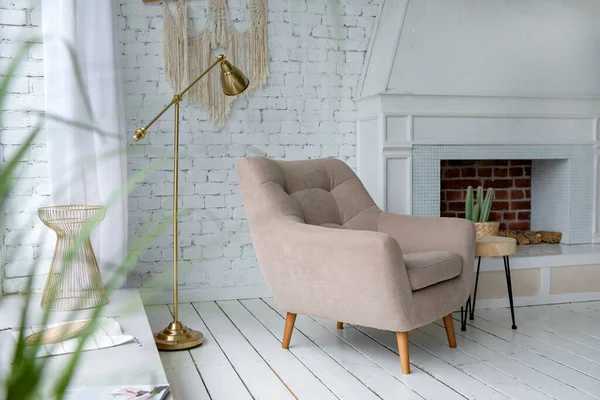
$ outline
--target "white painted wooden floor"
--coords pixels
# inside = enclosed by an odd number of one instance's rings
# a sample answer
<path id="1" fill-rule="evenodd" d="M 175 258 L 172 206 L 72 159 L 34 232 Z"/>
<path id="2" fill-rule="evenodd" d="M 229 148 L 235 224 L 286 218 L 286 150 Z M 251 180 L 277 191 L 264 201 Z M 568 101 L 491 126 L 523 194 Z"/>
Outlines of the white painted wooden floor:
<path id="1" fill-rule="evenodd" d="M 205 333 L 204 345 L 190 351 L 160 353 L 175 400 L 300 399 L 438 399 L 442 400 L 465 399 L 600 399 L 600 302 L 516 308 L 518 331 L 510 330 L 510 314 L 507 309 L 477 310 L 474 322 L 470 321 L 466 332 L 460 331 L 459 314 L 454 314 L 458 348 L 449 349 L 442 320 L 409 333 L 412 374 L 404 377 L 401 372 L 394 333 L 345 324 L 344 330 L 337 330 L 335 321 L 321 320 L 298 315 L 289 351 L 280 348 L 285 319 L 271 298 L 250 300 L 189 303 L 180 306 L 180 319 L 187 325 Z M 147 314 L 154 332 L 162 329 L 171 319 L 169 306 L 147 306 Z"/>

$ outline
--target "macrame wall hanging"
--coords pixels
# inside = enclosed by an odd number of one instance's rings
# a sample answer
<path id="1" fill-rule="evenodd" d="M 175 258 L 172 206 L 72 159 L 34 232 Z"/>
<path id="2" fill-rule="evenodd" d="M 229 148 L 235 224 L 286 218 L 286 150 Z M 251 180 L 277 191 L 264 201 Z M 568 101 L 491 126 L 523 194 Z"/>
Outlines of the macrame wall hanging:
<path id="1" fill-rule="evenodd" d="M 174 0 L 175 10 L 173 15 L 166 0 L 163 3 L 164 21 L 164 41 L 165 71 L 172 88 L 177 92 L 185 88 L 190 81 L 200 75 L 216 59 L 215 51 L 221 49 L 230 61 L 248 76 L 250 83 L 246 93 L 262 86 L 266 83 L 268 75 L 267 20 L 267 0 L 249 0 L 250 28 L 242 33 L 233 26 L 226 0 L 210 0 L 209 5 L 210 20 L 206 27 L 198 36 L 187 36 L 188 9 L 186 0 Z M 218 127 L 223 127 L 230 113 L 232 104 L 236 97 L 225 96 L 221 90 L 218 73 L 208 75 L 194 86 L 187 94 L 189 100 L 198 103 L 207 109 L 210 120 Z"/>

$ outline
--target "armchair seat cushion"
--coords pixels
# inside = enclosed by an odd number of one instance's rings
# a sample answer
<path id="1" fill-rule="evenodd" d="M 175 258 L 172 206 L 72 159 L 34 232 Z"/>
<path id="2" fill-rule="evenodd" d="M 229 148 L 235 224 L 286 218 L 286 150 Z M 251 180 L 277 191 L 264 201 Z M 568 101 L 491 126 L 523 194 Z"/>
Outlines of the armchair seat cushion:
<path id="1" fill-rule="evenodd" d="M 441 282 L 449 280 L 459 275 L 462 270 L 462 259 L 460 255 L 456 253 L 448 251 L 430 251 L 405 254 L 403 256 L 407 271 L 412 291 L 416 291 Z"/>

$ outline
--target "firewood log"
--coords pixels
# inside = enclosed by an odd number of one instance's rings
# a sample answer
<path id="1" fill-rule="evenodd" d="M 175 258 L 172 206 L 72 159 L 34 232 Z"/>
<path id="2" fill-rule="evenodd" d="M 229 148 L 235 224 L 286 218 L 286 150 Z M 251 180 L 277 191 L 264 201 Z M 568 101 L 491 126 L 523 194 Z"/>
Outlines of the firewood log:
<path id="1" fill-rule="evenodd" d="M 562 233 L 560 232 L 546 231 L 540 231 L 540 232 L 542 236 L 542 241 L 546 243 L 550 243 L 554 244 L 556 243 L 560 243 L 560 242 L 562 238 Z"/>
<path id="2" fill-rule="evenodd" d="M 541 233 L 533 231 L 524 231 L 526 232 L 522 232 L 523 235 L 527 237 L 527 238 L 531 244 L 538 244 L 542 243 L 542 237 Z"/>
<path id="3" fill-rule="evenodd" d="M 519 245 L 532 244 L 549 243 L 553 244 L 560 243 L 562 236 L 562 232 L 544 231 L 500 231 L 497 236 L 503 237 L 507 237 L 516 239 Z"/>
<path id="4" fill-rule="evenodd" d="M 524 235 L 520 234 L 517 234 L 516 237 L 517 243 L 520 245 L 525 245 L 530 243 L 530 241 L 528 237 Z"/>
<path id="5" fill-rule="evenodd" d="M 517 239 L 518 234 L 514 231 L 510 231 L 506 233 L 506 237 L 513 238 L 513 239 Z"/>

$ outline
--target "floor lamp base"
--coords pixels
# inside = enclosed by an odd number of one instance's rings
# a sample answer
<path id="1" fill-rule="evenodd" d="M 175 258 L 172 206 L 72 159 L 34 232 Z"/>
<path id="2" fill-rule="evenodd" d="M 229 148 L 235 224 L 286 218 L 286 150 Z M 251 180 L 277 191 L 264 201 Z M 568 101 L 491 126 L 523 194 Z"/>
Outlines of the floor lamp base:
<path id="1" fill-rule="evenodd" d="M 154 335 L 155 340 L 158 350 L 167 351 L 180 350 L 189 349 L 200 345 L 203 341 L 203 335 L 201 332 L 188 328 L 179 321 L 173 321 L 164 330 Z"/>

